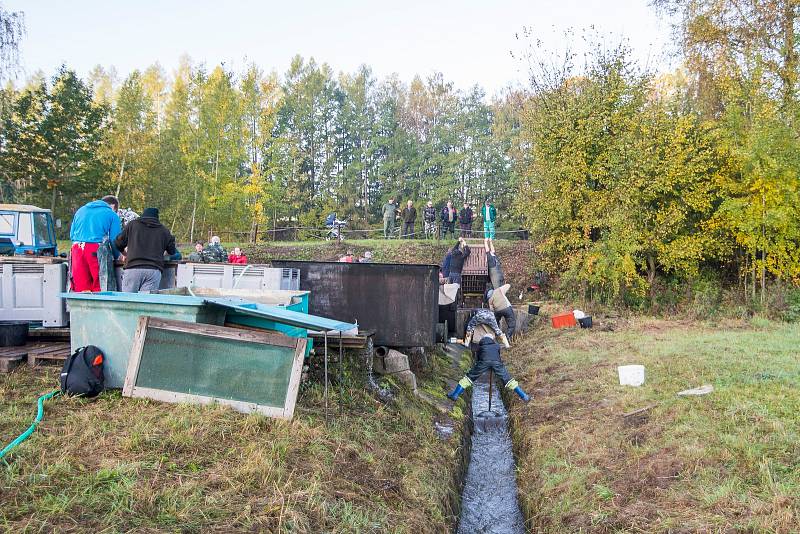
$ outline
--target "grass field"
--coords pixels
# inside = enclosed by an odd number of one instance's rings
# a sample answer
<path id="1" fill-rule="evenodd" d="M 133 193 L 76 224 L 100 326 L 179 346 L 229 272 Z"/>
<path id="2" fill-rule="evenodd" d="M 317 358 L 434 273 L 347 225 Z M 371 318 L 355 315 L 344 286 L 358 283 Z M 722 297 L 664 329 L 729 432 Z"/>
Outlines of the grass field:
<path id="1" fill-rule="evenodd" d="M 302 391 L 294 421 L 285 422 L 254 415 L 246 416 L 224 408 L 161 404 L 146 400 L 122 398 L 118 392 L 107 392 L 95 401 L 57 398 L 47 404 L 44 422 L 33 436 L 18 448 L 7 466 L 0 463 L 0 531 L 11 532 L 443 532 L 453 528 L 456 471 L 459 465 L 461 421 L 456 417 L 454 435 L 446 439 L 435 433 L 434 422 L 446 417 L 428 403 L 398 388 L 395 400 L 385 404 L 367 391 L 361 378 L 364 372 L 353 367 L 348 372 L 341 416 L 333 389 L 330 421 L 326 423 L 319 383 Z M 0 378 L 0 441 L 3 445 L 25 429 L 34 416 L 36 396 L 54 388 L 60 368 L 32 371 L 22 368 Z M 435 397 L 444 398 L 443 378 L 450 366 L 437 358 L 429 373 L 420 378 L 420 387 Z"/>
<path id="2" fill-rule="evenodd" d="M 530 385 L 536 399 L 528 405 L 512 404 L 512 415 L 521 500 L 532 530 L 539 532 L 761 532 L 787 533 L 800 531 L 800 326 L 765 322 L 714 324 L 644 320 L 619 321 L 613 331 L 594 330 L 554 330 L 543 323 L 508 354 L 512 369 L 524 384 Z M 640 388 L 619 386 L 616 366 L 633 363 L 646 365 L 646 383 Z M 714 392 L 704 397 L 679 398 L 676 392 L 705 384 L 714 385 Z M 623 415 L 645 407 L 639 415 Z"/>

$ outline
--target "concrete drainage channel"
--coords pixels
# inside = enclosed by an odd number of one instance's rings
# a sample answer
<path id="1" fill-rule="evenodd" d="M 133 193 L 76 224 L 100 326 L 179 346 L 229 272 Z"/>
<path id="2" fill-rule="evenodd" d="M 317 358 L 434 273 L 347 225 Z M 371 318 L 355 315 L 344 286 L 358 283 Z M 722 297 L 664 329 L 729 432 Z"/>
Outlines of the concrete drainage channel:
<path id="1" fill-rule="evenodd" d="M 471 410 L 473 419 L 470 456 L 462 493 L 460 518 L 457 529 L 458 534 L 477 533 L 525 533 L 524 519 L 519 506 L 517 491 L 515 461 L 508 426 L 507 412 L 497 387 L 490 388 L 488 374 L 484 376 L 474 384 L 471 401 Z M 465 351 L 463 346 L 450 344 L 447 349 L 453 350 L 457 347 Z"/>

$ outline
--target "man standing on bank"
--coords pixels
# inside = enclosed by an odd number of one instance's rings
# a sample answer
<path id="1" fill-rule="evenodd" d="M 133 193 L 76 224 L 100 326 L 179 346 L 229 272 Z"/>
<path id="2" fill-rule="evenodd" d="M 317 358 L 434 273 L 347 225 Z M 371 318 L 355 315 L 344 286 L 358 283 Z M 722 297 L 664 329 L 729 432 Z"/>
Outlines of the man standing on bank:
<path id="1" fill-rule="evenodd" d="M 126 225 L 124 230 L 117 238 L 115 244 L 120 250 L 127 249 L 122 285 L 122 291 L 132 293 L 157 291 L 160 286 L 164 264 L 164 253 L 174 256 L 178 255 L 175 243 L 175 238 L 166 227 L 159 222 L 159 211 L 155 208 L 146 208 L 138 219 Z"/>
<path id="2" fill-rule="evenodd" d="M 398 208 L 394 198 L 390 198 L 388 202 L 383 206 L 382 210 L 384 229 L 384 238 L 389 240 L 393 236 L 395 225 L 395 220 Z"/>
<path id="3" fill-rule="evenodd" d="M 459 214 L 460 228 L 461 232 L 459 237 L 466 238 L 470 238 L 471 236 L 472 225 L 474 220 L 474 213 L 468 202 L 465 202 L 462 209 Z"/>
<path id="4" fill-rule="evenodd" d="M 414 238 L 415 230 L 415 222 L 417 214 L 416 209 L 413 205 L 413 201 L 408 199 L 407 205 L 402 211 L 400 216 L 403 222 L 402 230 L 401 234 L 403 238 L 408 239 Z"/>
<path id="5" fill-rule="evenodd" d="M 112 249 L 113 258 L 119 257 L 119 251 L 112 246 L 121 229 L 121 221 L 117 214 L 119 202 L 115 196 L 107 195 L 101 199 L 90 202 L 80 208 L 74 216 L 70 230 L 70 238 L 73 243 L 70 251 L 71 277 L 71 287 L 74 292 L 84 292 L 88 291 L 97 292 L 101 291 L 100 278 L 100 271 L 101 267 L 98 260 L 98 250 L 103 242 L 107 239 Z"/>
<path id="6" fill-rule="evenodd" d="M 451 201 L 447 201 L 446 206 L 442 208 L 441 217 L 442 226 L 440 238 L 446 239 L 449 232 L 454 239 L 455 236 L 455 225 L 458 220 L 458 211 L 454 207 Z"/>
<path id="7" fill-rule="evenodd" d="M 426 239 L 432 239 L 436 238 L 436 229 L 437 211 L 432 201 L 428 201 L 423 213 L 424 223 L 424 231 Z"/>

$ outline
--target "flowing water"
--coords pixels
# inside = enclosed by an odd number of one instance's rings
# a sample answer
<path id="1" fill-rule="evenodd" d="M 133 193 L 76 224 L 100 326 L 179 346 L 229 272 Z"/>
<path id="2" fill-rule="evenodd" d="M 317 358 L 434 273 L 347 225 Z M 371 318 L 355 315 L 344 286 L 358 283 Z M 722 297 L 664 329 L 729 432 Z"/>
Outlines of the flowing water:
<path id="1" fill-rule="evenodd" d="M 472 447 L 470 460 L 462 494 L 461 513 L 457 533 L 462 534 L 489 533 L 524 533 L 524 520 L 518 503 L 515 464 L 507 422 L 507 412 L 495 385 L 492 389 L 491 410 L 502 420 L 485 432 L 478 431 L 481 425 L 476 424 L 472 439 Z M 484 375 L 480 380 L 475 382 L 472 397 L 473 418 L 477 418 L 489 409 L 489 391 L 488 376 Z"/>

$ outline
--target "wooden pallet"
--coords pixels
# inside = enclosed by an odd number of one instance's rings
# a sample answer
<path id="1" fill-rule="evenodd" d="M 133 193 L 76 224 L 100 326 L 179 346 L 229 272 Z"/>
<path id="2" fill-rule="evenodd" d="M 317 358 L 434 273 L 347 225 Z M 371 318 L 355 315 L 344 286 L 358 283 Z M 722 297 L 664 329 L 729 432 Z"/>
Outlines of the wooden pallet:
<path id="1" fill-rule="evenodd" d="M 55 361 L 62 362 L 70 356 L 71 350 L 69 343 L 47 343 L 34 348 L 29 349 L 27 353 L 27 362 L 29 366 L 33 368 L 43 362 L 51 362 Z"/>
<path id="2" fill-rule="evenodd" d="M 29 347 L 29 345 L 24 346 L 6 347 L 0 347 L 0 372 L 8 373 L 26 361 Z"/>

